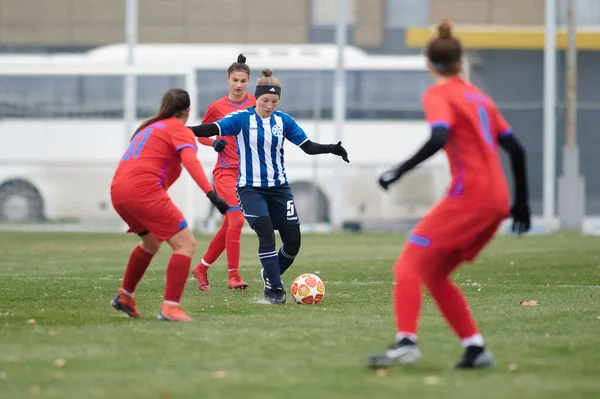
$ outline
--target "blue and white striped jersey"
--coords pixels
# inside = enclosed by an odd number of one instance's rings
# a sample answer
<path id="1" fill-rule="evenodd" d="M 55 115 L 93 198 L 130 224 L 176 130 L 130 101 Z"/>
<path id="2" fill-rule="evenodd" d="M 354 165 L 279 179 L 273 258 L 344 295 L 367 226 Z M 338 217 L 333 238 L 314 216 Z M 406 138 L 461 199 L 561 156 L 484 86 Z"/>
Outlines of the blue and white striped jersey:
<path id="1" fill-rule="evenodd" d="M 257 115 L 253 107 L 245 110 L 235 111 L 216 122 L 222 136 L 236 136 L 239 160 L 239 168 L 238 187 L 250 186 L 257 187 L 273 187 L 287 183 L 284 165 L 284 155 L 283 144 L 285 139 L 299 146 L 308 141 L 308 137 L 291 116 L 281 111 L 275 110 L 270 118 L 263 119 Z"/>

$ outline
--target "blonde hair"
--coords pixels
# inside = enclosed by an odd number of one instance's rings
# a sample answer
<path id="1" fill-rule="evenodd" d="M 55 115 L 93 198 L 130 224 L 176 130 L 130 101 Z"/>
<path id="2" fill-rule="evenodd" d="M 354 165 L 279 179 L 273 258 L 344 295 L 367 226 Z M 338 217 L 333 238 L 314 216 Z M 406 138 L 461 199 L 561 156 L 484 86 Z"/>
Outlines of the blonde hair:
<path id="1" fill-rule="evenodd" d="M 272 76 L 273 71 L 270 69 L 266 68 L 261 70 L 262 78 L 261 76 L 258 80 L 257 78 L 256 86 L 272 86 L 281 88 L 281 83 L 276 77 Z"/>

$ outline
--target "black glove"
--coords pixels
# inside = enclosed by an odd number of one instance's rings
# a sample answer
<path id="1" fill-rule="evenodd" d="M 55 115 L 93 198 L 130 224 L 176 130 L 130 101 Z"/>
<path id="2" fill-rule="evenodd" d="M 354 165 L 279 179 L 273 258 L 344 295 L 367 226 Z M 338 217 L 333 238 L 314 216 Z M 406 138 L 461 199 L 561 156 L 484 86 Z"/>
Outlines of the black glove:
<path id="1" fill-rule="evenodd" d="M 220 153 L 221 152 L 224 150 L 228 143 L 224 140 L 222 139 L 218 139 L 213 141 L 212 146 L 216 152 Z"/>
<path id="2" fill-rule="evenodd" d="M 207 196 L 213 205 L 217 208 L 220 213 L 224 215 L 228 210 L 229 209 L 229 205 L 227 203 L 224 199 L 217 195 L 217 193 L 213 190 L 208 193 Z"/>
<path id="3" fill-rule="evenodd" d="M 526 201 L 516 201 L 511 210 L 511 215 L 513 219 L 512 232 L 520 235 L 524 234 L 530 230 L 531 224 L 531 216 L 529 207 Z"/>
<path id="4" fill-rule="evenodd" d="M 400 168 L 395 168 L 385 172 L 380 176 L 379 181 L 379 185 L 385 190 L 387 190 L 389 186 L 398 180 L 402 175 Z"/>
<path id="5" fill-rule="evenodd" d="M 345 162 L 349 163 L 348 154 L 344 147 L 341 145 L 341 141 L 334 145 L 330 145 L 330 153 L 341 157 Z"/>

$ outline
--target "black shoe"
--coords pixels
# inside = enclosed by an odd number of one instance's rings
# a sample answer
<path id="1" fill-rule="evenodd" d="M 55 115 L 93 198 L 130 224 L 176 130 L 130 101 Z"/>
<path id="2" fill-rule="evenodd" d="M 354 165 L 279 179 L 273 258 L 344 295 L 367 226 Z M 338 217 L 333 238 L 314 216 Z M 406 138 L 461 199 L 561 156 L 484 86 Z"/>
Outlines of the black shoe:
<path id="1" fill-rule="evenodd" d="M 260 270 L 260 275 L 264 285 L 263 295 L 266 297 L 267 297 L 271 289 L 271 285 L 269 280 L 264 269 L 264 268 Z"/>
<path id="2" fill-rule="evenodd" d="M 385 352 L 373 355 L 366 359 L 368 367 L 375 368 L 381 368 L 396 365 L 417 363 L 421 357 L 421 353 L 416 344 L 416 343 L 407 338 L 404 338 L 393 345 Z"/>
<path id="3" fill-rule="evenodd" d="M 286 302 L 286 294 L 284 289 L 279 287 L 275 287 L 275 288 L 267 290 L 265 290 L 265 299 L 271 303 L 272 304 L 285 304 Z"/>
<path id="4" fill-rule="evenodd" d="M 270 292 L 272 287 L 270 282 L 264 269 L 263 267 L 260 271 L 260 276 L 263 282 L 264 286 L 263 294 L 266 298 L 269 293 Z M 281 280 L 282 286 L 284 286 L 284 284 L 283 280 Z"/>
<path id="5" fill-rule="evenodd" d="M 470 346 L 466 348 L 463 357 L 460 362 L 455 365 L 455 369 L 464 369 L 485 368 L 490 367 L 494 365 L 494 359 L 492 353 L 483 347 L 479 346 Z"/>

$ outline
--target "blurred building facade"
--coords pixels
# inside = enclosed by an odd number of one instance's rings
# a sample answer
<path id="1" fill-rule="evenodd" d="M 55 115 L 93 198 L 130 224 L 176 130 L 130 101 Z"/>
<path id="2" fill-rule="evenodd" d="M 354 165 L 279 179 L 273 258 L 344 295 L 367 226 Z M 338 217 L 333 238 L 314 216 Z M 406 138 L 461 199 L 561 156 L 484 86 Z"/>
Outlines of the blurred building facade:
<path id="1" fill-rule="evenodd" d="M 529 150 L 533 198 L 540 200 L 542 191 L 543 105 L 543 86 L 544 0 L 349 0 L 349 39 L 351 44 L 376 53 L 414 53 L 420 51 L 432 33 L 431 26 L 443 19 L 449 19 L 455 24 L 474 66 L 473 80 L 494 97 Z M 331 43 L 334 38 L 337 9 L 335 0 L 139 0 L 139 41 L 149 43 Z M 0 52 L 81 50 L 124 40 L 125 0 L 0 0 Z M 600 0 L 577 0 L 577 24 L 582 29 L 577 38 L 579 53 L 579 102 L 578 125 L 582 170 L 587 178 L 588 212 L 600 215 L 600 180 L 595 172 L 598 168 L 596 150 L 600 145 L 596 130 L 600 123 L 600 92 L 596 88 L 600 83 Z M 557 129 L 559 140 L 557 147 L 558 171 L 560 175 L 565 123 L 565 53 L 561 50 L 557 54 L 559 65 L 556 87 L 558 92 Z M 564 24 L 566 17 L 566 0 L 559 0 L 558 23 Z M 564 50 L 565 41 L 564 31 L 559 37 L 559 46 Z"/>

